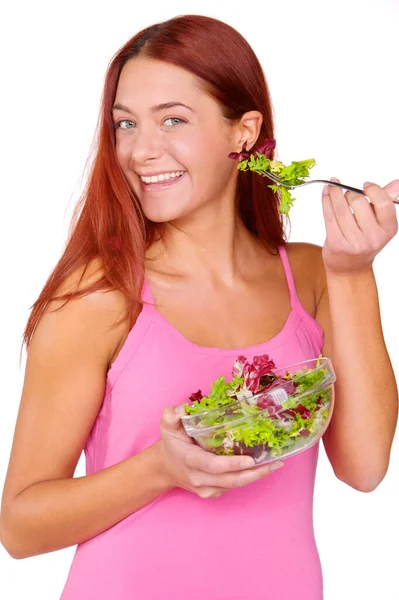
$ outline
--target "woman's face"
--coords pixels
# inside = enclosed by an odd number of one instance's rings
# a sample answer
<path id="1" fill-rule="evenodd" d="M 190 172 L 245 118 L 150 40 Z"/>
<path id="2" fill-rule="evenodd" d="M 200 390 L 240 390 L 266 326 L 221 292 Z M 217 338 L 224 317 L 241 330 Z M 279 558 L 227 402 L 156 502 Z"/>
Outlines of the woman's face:
<path id="1" fill-rule="evenodd" d="M 117 89 L 113 112 L 115 126 L 117 159 L 147 218 L 155 222 L 165 222 L 183 218 L 211 203 L 226 201 L 227 196 L 234 198 L 237 173 L 236 162 L 228 158 L 228 153 L 240 149 L 238 128 L 223 118 L 218 104 L 209 96 L 200 90 L 197 78 L 189 72 L 179 67 L 153 59 L 135 58 L 127 62 L 122 70 Z"/>

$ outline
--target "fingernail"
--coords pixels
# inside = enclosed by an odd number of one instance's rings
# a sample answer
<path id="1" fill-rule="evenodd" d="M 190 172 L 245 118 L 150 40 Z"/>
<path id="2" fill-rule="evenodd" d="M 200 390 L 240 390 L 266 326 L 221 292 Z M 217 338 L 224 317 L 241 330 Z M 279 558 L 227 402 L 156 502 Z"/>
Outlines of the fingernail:
<path id="1" fill-rule="evenodd" d="M 280 461 L 273 463 L 270 468 L 271 471 L 274 471 L 284 466 L 284 463 Z"/>
<path id="2" fill-rule="evenodd" d="M 325 185 L 323 188 L 322 193 L 324 195 L 328 195 L 329 193 L 329 187 L 330 187 L 329 185 Z"/>
<path id="3" fill-rule="evenodd" d="M 374 183 L 370 182 L 367 181 L 363 183 L 363 187 L 367 187 L 371 185 L 374 185 L 372 184 Z"/>
<path id="4" fill-rule="evenodd" d="M 184 405 L 179 405 L 175 407 L 175 411 L 177 415 L 182 416 L 185 414 L 185 410 Z"/>
<path id="5" fill-rule="evenodd" d="M 336 177 L 332 177 L 331 176 L 330 181 L 338 183 L 340 183 L 340 180 Z"/>
<path id="6" fill-rule="evenodd" d="M 255 466 L 255 461 L 250 457 L 246 457 L 248 458 L 244 458 L 240 463 L 240 467 L 244 469 L 246 468 L 250 468 Z"/>

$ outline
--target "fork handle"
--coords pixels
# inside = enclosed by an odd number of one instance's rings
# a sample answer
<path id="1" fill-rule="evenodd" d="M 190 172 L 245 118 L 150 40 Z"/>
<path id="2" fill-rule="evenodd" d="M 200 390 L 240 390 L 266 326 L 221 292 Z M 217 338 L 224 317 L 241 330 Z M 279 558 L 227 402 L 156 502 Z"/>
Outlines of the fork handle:
<path id="1" fill-rule="evenodd" d="M 363 190 L 349 186 L 342 184 L 325 180 L 311 180 L 313 181 L 308 183 L 312 183 L 315 182 L 324 183 L 341 188 L 361 194 L 365 196 L 366 196 L 366 194 Z M 393 199 L 393 203 L 395 204 L 399 204 L 399 199 Z"/>
<path id="2" fill-rule="evenodd" d="M 289 189 L 293 189 L 312 184 L 313 183 L 323 183 L 357 193 L 361 194 L 366 196 L 366 194 L 363 190 L 354 187 L 339 183 L 326 180 L 310 180 L 294 186 L 289 186 L 282 184 L 284 187 L 288 187 Z M 277 178 L 272 176 L 266 171 L 261 171 L 262 175 L 268 178 L 276 184 L 281 186 L 281 182 Z M 393 199 L 393 203 L 399 205 L 399 199 Z"/>
<path id="3" fill-rule="evenodd" d="M 308 183 L 323 183 L 334 186 L 351 191 L 364 195 L 366 195 L 364 191 L 360 189 L 350 186 L 339 183 L 326 180 L 312 180 L 312 181 Z"/>

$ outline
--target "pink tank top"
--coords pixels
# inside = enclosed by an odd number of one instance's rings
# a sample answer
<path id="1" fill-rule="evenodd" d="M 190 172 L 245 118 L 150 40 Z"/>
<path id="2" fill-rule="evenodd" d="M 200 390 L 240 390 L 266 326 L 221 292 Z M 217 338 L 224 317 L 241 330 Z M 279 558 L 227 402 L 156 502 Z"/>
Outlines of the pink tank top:
<path id="1" fill-rule="evenodd" d="M 321 567 L 314 537 L 312 509 L 315 473 L 319 446 L 315 446 L 285 461 L 285 466 L 264 479 L 244 487 L 230 490 L 219 498 L 203 499 L 194 494 L 178 488 L 171 490 L 101 534 L 78 545 L 61 600 L 274 600 L 321 600 L 323 596 Z M 291 311 L 283 328 L 275 337 L 263 343 L 242 348 L 226 349 L 199 346 L 187 340 L 155 308 L 148 282 L 144 284 L 143 299 L 147 301 L 117 358 L 108 373 L 104 401 L 85 448 L 87 474 L 106 468 L 132 456 L 160 439 L 159 423 L 164 406 L 185 402 L 196 389 L 209 390 L 211 382 L 221 375 L 231 378 L 232 363 L 239 354 L 252 360 L 255 355 L 267 353 L 274 359 L 277 368 L 316 357 L 322 352 L 323 330 L 299 302 L 285 247 L 280 247 L 279 251 L 290 291 Z"/>

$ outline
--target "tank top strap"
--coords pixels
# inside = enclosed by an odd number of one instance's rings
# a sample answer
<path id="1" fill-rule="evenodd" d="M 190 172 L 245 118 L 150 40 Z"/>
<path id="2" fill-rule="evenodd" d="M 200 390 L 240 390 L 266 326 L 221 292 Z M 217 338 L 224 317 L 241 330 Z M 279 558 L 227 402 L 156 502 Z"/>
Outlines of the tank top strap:
<path id="1" fill-rule="evenodd" d="M 134 325 L 130 330 L 124 343 L 118 355 L 112 364 L 107 374 L 107 390 L 110 391 L 113 387 L 121 374 L 128 365 L 145 336 L 149 330 L 152 322 L 155 308 L 152 293 L 146 277 L 144 279 L 141 290 L 141 298 L 143 305 Z"/>
<path id="2" fill-rule="evenodd" d="M 285 274 L 290 296 L 290 302 L 291 308 L 297 307 L 301 307 L 301 304 L 297 294 L 293 275 L 287 252 L 286 247 L 284 246 L 279 246 L 278 249 L 279 253 L 283 266 Z"/>

